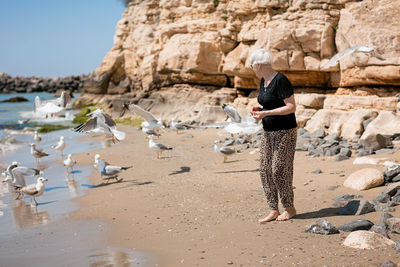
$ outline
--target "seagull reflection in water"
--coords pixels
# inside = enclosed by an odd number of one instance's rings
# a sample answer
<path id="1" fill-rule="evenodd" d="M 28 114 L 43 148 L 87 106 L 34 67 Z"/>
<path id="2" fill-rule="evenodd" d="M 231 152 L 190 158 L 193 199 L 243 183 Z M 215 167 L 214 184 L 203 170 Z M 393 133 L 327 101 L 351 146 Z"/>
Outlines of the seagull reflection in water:
<path id="1" fill-rule="evenodd" d="M 49 223 L 51 219 L 47 211 L 42 211 L 38 212 L 37 207 L 31 207 L 30 205 L 26 205 L 25 201 L 23 200 L 18 200 L 12 208 L 12 212 L 15 225 L 20 229 L 30 228 L 31 227 L 39 225 L 44 225 Z"/>

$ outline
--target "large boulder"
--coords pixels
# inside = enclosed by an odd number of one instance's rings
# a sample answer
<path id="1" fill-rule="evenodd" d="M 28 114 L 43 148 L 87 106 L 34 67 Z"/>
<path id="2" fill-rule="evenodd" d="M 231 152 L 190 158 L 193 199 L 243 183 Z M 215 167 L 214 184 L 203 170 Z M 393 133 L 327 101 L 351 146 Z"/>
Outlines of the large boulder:
<path id="1" fill-rule="evenodd" d="M 395 242 L 389 239 L 388 239 L 381 235 L 374 232 L 363 230 L 358 230 L 360 231 L 355 231 L 350 233 L 345 240 L 344 239 L 343 245 L 354 248 L 359 249 L 371 249 L 384 248 L 392 246 L 394 246 Z"/>
<path id="2" fill-rule="evenodd" d="M 366 190 L 383 184 L 384 182 L 384 178 L 382 172 L 376 169 L 372 168 L 366 168 L 359 170 L 349 175 L 349 176 L 344 182 L 344 186 L 356 190 Z"/>

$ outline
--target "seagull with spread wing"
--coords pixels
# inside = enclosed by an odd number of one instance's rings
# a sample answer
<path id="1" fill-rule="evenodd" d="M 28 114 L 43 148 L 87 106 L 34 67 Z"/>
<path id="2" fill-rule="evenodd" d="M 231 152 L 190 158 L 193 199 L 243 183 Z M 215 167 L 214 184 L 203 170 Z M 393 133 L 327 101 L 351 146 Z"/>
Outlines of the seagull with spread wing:
<path id="1" fill-rule="evenodd" d="M 255 119 L 251 116 L 242 118 L 234 107 L 228 104 L 224 103 L 222 106 L 223 109 L 230 119 L 230 121 L 226 127 L 224 127 L 224 130 L 229 133 L 233 136 L 235 134 L 245 134 L 250 135 L 255 133 L 261 130 L 262 126 L 262 125 L 258 124 L 256 119 Z"/>
<path id="2" fill-rule="evenodd" d="M 122 111 L 120 116 L 123 116 L 126 110 L 130 110 L 134 111 L 137 115 L 141 116 L 141 117 L 146 120 L 141 124 L 142 130 L 145 134 L 148 130 L 157 131 L 165 127 L 163 125 L 161 120 L 156 118 L 153 114 L 145 110 L 139 106 L 134 104 L 124 104 L 123 107 Z"/>
<path id="3" fill-rule="evenodd" d="M 36 96 L 34 102 L 34 112 L 36 113 L 40 113 L 45 114 L 45 115 L 47 119 L 49 115 L 52 117 L 57 113 L 62 111 L 66 109 L 68 104 L 72 102 L 71 96 L 64 91 L 63 90 L 60 97 L 58 98 L 44 101 L 40 100 L 39 96 Z"/>
<path id="4" fill-rule="evenodd" d="M 124 132 L 116 130 L 116 123 L 109 115 L 105 113 L 100 109 L 96 109 L 96 110 L 88 114 L 91 118 L 86 121 L 86 122 L 81 124 L 74 128 L 74 131 L 78 132 L 95 133 L 100 133 L 108 135 L 112 135 L 111 136 L 113 143 L 117 143 L 114 141 L 119 141 L 125 139 L 126 134 Z"/>
<path id="5" fill-rule="evenodd" d="M 11 192 L 15 192 L 14 191 L 18 193 L 17 200 L 21 196 L 21 192 L 17 190 L 19 189 L 25 186 L 26 186 L 26 178 L 24 177 L 32 176 L 36 176 L 41 172 L 37 169 L 22 166 L 18 166 L 18 162 L 13 162 L 12 164 L 8 166 L 6 171 L 5 173 L 7 177 L 4 181 L 8 183 L 10 189 L 14 189 L 16 190 L 11 190 Z"/>
<path id="6" fill-rule="evenodd" d="M 356 52 L 370 53 L 377 57 L 378 58 L 383 58 L 379 55 L 378 55 L 375 48 L 362 45 L 357 45 L 346 49 L 336 54 L 327 62 L 321 66 L 321 69 L 324 69 L 329 68 L 334 66 L 344 57 Z"/>
<path id="7" fill-rule="evenodd" d="M 224 111 L 228 116 L 231 120 L 232 122 L 239 123 L 243 120 L 242 119 L 237 110 L 232 106 L 226 103 L 224 103 L 223 102 L 222 107 Z"/>

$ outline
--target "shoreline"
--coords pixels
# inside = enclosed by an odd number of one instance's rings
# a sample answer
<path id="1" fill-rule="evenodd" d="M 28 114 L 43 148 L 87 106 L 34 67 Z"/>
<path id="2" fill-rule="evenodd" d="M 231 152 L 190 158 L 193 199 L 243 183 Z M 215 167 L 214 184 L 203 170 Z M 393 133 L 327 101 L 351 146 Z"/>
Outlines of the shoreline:
<path id="1" fill-rule="evenodd" d="M 80 209 L 80 204 L 76 199 L 90 193 L 90 176 L 92 164 L 79 164 L 73 169 L 81 171 L 70 176 L 71 180 L 65 181 L 64 172 L 65 168 L 60 160 L 55 158 L 54 151 L 49 148 L 53 141 L 58 140 L 58 135 L 65 135 L 67 144 L 65 152 L 73 154 L 77 152 L 100 147 L 96 141 L 88 140 L 81 136 L 64 131 L 50 133 L 42 136 L 42 144 L 45 151 L 51 152 L 51 156 L 43 161 L 41 165 L 45 168 L 45 177 L 49 179 L 46 185 L 46 190 L 43 195 L 37 198 L 39 205 L 35 208 L 30 207 L 30 197 L 18 201 L 14 200 L 8 192 L 0 197 L 3 204 L 0 219 L 2 243 L 0 247 L 2 263 L 8 266 L 26 264 L 36 266 L 54 266 L 64 261 L 67 265 L 85 265 L 105 263 L 111 264 L 126 263 L 133 263 L 142 265 L 152 257 L 143 252 L 110 245 L 107 241 L 106 234 L 110 225 L 101 220 L 70 219 L 70 214 Z M 1 161 L 5 163 L 17 159 L 23 166 L 32 166 L 33 159 L 30 155 L 28 147 L 23 148 L 1 155 Z M 31 176 L 26 182 L 31 184 Z M 46 261 L 39 259 L 45 257 Z"/>
<path id="2" fill-rule="evenodd" d="M 298 214 L 296 218 L 286 222 L 276 222 L 260 225 L 257 220 L 268 212 L 264 194 L 259 188 L 260 184 L 258 169 L 258 152 L 250 154 L 251 149 L 236 154 L 229 158 L 227 164 L 220 164 L 221 158 L 216 155 L 212 147 L 213 142 L 218 136 L 219 130 L 188 130 L 178 135 L 174 132 L 169 132 L 163 135 L 158 142 L 174 147 L 172 152 L 163 154 L 164 158 L 160 160 L 155 159 L 155 152 L 149 150 L 144 135 L 134 127 L 118 126 L 122 130 L 127 132 L 127 138 L 120 145 L 79 155 L 79 163 L 92 164 L 94 154 L 99 152 L 104 160 L 119 166 L 129 166 L 133 164 L 133 168 L 121 174 L 122 182 L 96 188 L 78 199 L 81 208 L 71 214 L 71 218 L 102 219 L 111 226 L 107 239 L 113 245 L 129 248 L 134 248 L 153 254 L 161 259 L 162 266 L 172 266 L 273 265 L 277 266 L 300 265 L 356 266 L 363 265 L 378 265 L 388 259 L 396 262 L 396 251 L 392 248 L 365 251 L 352 249 L 341 245 L 348 233 L 342 232 L 336 235 L 324 236 L 304 233 L 304 230 L 318 218 L 325 218 L 336 226 L 361 218 L 377 222 L 382 212 L 374 212 L 359 216 L 339 216 L 331 206 L 334 197 L 343 194 L 361 194 L 363 199 L 370 200 L 379 195 L 386 187 L 382 186 L 365 191 L 359 192 L 343 187 L 343 182 L 349 174 L 363 167 L 371 167 L 371 165 L 353 165 L 354 155 L 347 161 L 334 162 L 328 157 L 313 158 L 306 156 L 306 152 L 296 151 L 294 172 L 295 204 Z M 393 154 L 383 154 L 371 156 L 400 160 L 400 151 Z M 98 175 L 94 172 L 91 176 L 91 181 L 96 181 Z M 311 172 L 318 168 L 323 171 L 320 175 Z M 399 218 L 400 214 L 398 206 L 393 215 Z M 385 167 L 376 165 L 372 167 L 383 171 Z M 390 234 L 392 240 L 396 240 L 397 234 Z M 327 190 L 331 186 L 339 186 L 334 190 Z"/>

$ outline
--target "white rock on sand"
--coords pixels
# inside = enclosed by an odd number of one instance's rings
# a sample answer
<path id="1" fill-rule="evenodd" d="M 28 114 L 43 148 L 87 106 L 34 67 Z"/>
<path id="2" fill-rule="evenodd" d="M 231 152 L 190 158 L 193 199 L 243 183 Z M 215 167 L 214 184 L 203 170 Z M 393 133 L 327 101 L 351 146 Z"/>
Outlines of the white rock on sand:
<path id="1" fill-rule="evenodd" d="M 387 246 L 394 246 L 395 242 L 381 235 L 374 232 L 363 230 L 358 230 L 360 231 L 355 231 L 350 233 L 347 237 L 343 243 L 343 245 L 354 248 L 359 249 L 370 249 L 383 248 Z"/>
<path id="2" fill-rule="evenodd" d="M 384 179 L 383 174 L 382 172 L 376 169 L 372 168 L 365 168 L 360 170 L 359 170 L 349 175 L 349 176 L 344 182 L 344 186 L 356 190 L 366 190 L 383 184 L 384 183 Z"/>

